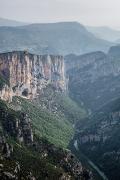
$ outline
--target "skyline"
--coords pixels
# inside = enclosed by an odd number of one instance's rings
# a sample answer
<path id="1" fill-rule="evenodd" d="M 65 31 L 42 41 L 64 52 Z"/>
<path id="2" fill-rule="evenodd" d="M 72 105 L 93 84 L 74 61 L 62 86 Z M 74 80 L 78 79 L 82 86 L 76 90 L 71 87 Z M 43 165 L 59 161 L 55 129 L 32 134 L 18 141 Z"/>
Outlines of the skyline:
<path id="1" fill-rule="evenodd" d="M 120 1 L 118 0 L 90 0 L 90 4 L 87 0 L 33 0 L 14 0 L 10 1 L 6 0 L 0 0 L 0 17 L 18 21 L 32 23 L 44 23 L 59 22 L 72 21 L 76 21 L 84 25 L 93 26 L 108 26 L 114 28 L 120 27 L 119 16 L 120 18 Z"/>

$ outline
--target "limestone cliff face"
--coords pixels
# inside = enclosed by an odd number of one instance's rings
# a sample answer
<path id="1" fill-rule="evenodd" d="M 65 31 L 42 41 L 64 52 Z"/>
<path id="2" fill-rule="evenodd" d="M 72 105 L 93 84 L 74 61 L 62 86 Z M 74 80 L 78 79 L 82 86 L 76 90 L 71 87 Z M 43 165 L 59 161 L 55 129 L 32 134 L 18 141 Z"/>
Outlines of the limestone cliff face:
<path id="1" fill-rule="evenodd" d="M 30 54 L 27 52 L 9 52 L 11 53 L 6 53 L 0 54 L 0 75 L 6 79 L 9 83 L 9 88 L 8 85 L 4 85 L 1 91 L 0 92 L 0 96 L 2 99 L 9 100 L 14 96 L 23 96 L 27 98 L 31 99 L 37 96 L 42 90 L 44 88 L 50 83 L 57 89 L 59 89 L 62 91 L 66 90 L 64 71 L 64 60 L 62 56 L 42 55 L 36 55 Z"/>

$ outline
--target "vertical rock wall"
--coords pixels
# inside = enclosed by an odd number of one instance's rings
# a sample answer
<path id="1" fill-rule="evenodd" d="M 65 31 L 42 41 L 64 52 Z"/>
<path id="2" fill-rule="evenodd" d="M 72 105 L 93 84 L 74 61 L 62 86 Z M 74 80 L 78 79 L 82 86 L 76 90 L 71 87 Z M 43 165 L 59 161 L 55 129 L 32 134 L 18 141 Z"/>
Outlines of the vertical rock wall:
<path id="1" fill-rule="evenodd" d="M 37 96 L 41 91 L 44 88 L 49 84 L 51 84 L 57 89 L 62 90 L 60 91 L 65 91 L 66 87 L 65 77 L 64 70 L 64 59 L 62 56 L 44 55 L 36 55 L 30 54 L 27 52 L 13 52 L 9 53 L 6 53 L 0 54 L 0 74 L 8 83 L 8 85 L 4 85 L 0 92 L 0 97 L 3 99 L 7 100 L 11 100 L 13 96 L 23 96 L 27 98 L 31 99 Z"/>

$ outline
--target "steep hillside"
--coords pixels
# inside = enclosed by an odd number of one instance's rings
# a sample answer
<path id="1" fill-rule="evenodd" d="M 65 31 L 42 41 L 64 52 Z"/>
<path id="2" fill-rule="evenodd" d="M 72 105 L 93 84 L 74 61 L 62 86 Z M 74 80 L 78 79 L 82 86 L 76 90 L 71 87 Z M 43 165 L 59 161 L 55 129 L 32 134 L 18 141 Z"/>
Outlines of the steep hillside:
<path id="1" fill-rule="evenodd" d="M 106 41 L 97 38 L 92 34 L 85 29 L 85 27 L 78 23 L 74 22 L 61 22 L 61 23 L 39 24 L 33 24 L 25 26 L 19 27 L 0 27 L 0 51 L 3 52 L 3 51 L 8 52 L 6 51 L 21 50 L 28 49 L 30 52 L 40 54 L 60 54 L 65 55 L 71 53 L 80 54 L 89 52 L 99 50 L 107 51 L 108 49 L 112 44 Z"/>
<path id="2" fill-rule="evenodd" d="M 74 133 L 74 126 L 77 121 L 86 116 L 86 111 L 82 108 L 78 107 L 76 103 L 69 98 L 66 94 L 66 83 L 64 71 L 64 60 L 62 56 L 57 56 L 47 55 L 41 56 L 30 54 L 26 52 L 16 52 L 1 54 L 0 57 L 0 90 L 1 94 L 0 98 L 7 102 L 0 101 L 0 178 L 5 179 L 25 179 L 34 180 L 38 179 L 62 180 L 93 179 L 91 172 L 82 166 L 81 164 L 69 150 L 67 150 L 70 141 L 73 137 Z"/>
<path id="3" fill-rule="evenodd" d="M 120 95 L 120 87 L 119 83 L 120 79 L 120 48 L 119 46 L 115 46 L 110 48 L 109 52 L 106 54 L 102 52 L 94 52 L 87 54 L 79 56 L 71 55 L 66 56 L 65 60 L 66 62 L 67 71 L 67 75 L 69 78 L 69 82 L 68 87 L 70 96 L 76 101 L 77 101 L 80 105 L 82 101 L 86 107 L 90 110 L 95 111 L 105 104 L 112 100 L 113 99 L 118 98 Z"/>
<path id="4" fill-rule="evenodd" d="M 84 168 L 70 152 L 62 149 L 63 148 L 58 148 L 54 145 L 48 142 L 47 140 L 39 138 L 38 136 L 34 134 L 31 124 L 31 120 L 27 114 L 19 111 L 15 111 L 10 108 L 2 101 L 0 101 L 0 178 L 4 180 L 7 179 L 26 179 L 30 180 L 49 179 L 54 180 L 58 179 L 60 180 L 71 179 L 69 180 L 76 179 L 81 179 L 79 180 L 86 179 L 84 180 L 90 179 L 90 172 Z"/>
<path id="5" fill-rule="evenodd" d="M 37 55 L 31 54 L 25 51 L 25 52 L 19 51 L 13 52 L 0 54 L 0 73 L 1 81 L 0 98 L 8 102 L 15 111 L 18 106 L 18 108 L 26 113 L 27 112 L 32 120 L 36 133 L 41 137 L 45 137 L 51 142 L 59 146 L 67 147 L 68 144 L 73 135 L 74 130 L 73 129 L 73 125 L 83 117 L 87 114 L 84 109 L 80 108 L 66 95 L 65 96 L 67 85 L 65 75 L 64 60 L 62 56 L 44 55 Z"/>
<path id="6" fill-rule="evenodd" d="M 17 97 L 13 98 L 13 100 L 10 104 L 10 107 L 16 110 L 19 109 L 27 113 L 30 117 L 36 134 L 40 137 L 44 137 L 48 139 L 51 142 L 57 145 L 57 146 L 61 146 L 65 148 L 67 148 L 68 145 L 70 141 L 74 134 L 74 130 L 73 125 L 78 121 L 79 121 L 87 115 L 86 111 L 82 108 L 78 107 L 77 104 L 68 97 L 65 95 L 55 91 L 53 87 L 49 85 L 48 87 L 44 89 L 42 94 L 35 99 L 32 100 L 32 101 L 24 99 Z"/>
<path id="7" fill-rule="evenodd" d="M 39 106 L 36 106 L 34 103 L 24 99 L 19 98 L 15 98 L 12 103 L 13 103 L 12 106 L 13 108 L 17 106 L 24 112 L 26 112 L 30 117 L 36 134 L 40 137 L 44 137 L 48 139 L 51 142 L 59 146 L 66 148 L 69 143 L 70 140 L 74 133 L 74 131 L 72 125 L 65 117 L 61 117 L 57 114 L 55 115 L 46 110 Z"/>
<path id="8" fill-rule="evenodd" d="M 120 141 L 119 143 L 120 135 L 120 99 L 119 99 L 112 101 L 104 106 L 98 111 L 90 117 L 78 123 L 77 126 L 78 132 L 75 137 L 77 140 L 81 153 L 82 152 L 96 164 L 100 167 L 100 169 L 104 171 L 108 178 L 108 179 L 113 180 L 115 179 L 118 180 L 120 179 L 119 166 L 120 168 Z"/>

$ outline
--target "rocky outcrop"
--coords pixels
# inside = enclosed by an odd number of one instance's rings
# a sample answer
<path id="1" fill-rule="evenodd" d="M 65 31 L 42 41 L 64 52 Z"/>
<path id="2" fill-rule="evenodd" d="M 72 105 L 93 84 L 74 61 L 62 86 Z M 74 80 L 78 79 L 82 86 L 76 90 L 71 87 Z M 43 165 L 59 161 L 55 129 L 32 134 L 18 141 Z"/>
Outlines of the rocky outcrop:
<path id="1" fill-rule="evenodd" d="M 28 116 L 26 113 L 19 112 L 15 113 L 14 111 L 9 109 L 8 107 L 3 105 L 3 108 L 2 106 L 2 102 L 0 105 L 0 117 L 2 128 L 4 131 L 4 132 L 8 137 L 11 136 L 20 143 L 28 144 L 32 144 L 34 139 L 33 138 L 33 132 L 30 118 Z M 7 150 L 9 148 L 7 144 L 6 146 Z M 1 138 L 0 141 L 1 142 L 2 142 Z"/>
<path id="2" fill-rule="evenodd" d="M 93 179 L 91 171 L 85 168 L 84 167 L 78 160 L 71 152 L 72 151 L 64 150 L 60 148 L 55 147 L 55 145 L 51 144 L 46 144 L 46 143 L 45 139 L 44 141 L 41 141 L 41 143 L 35 142 L 34 147 L 37 152 L 40 153 L 43 159 L 46 159 L 51 157 L 54 158 L 54 163 L 56 164 L 55 168 L 59 167 L 65 169 L 65 172 L 67 173 L 62 173 L 60 176 L 60 180 L 71 180 L 73 176 L 75 180 L 79 179 L 80 180 L 84 179 L 87 180 Z"/>
<path id="3" fill-rule="evenodd" d="M 4 180 L 5 179 L 26 179 L 30 180 L 41 179 L 51 179 L 68 180 L 77 179 L 81 180 L 83 179 L 88 180 L 92 179 L 92 175 L 90 171 L 83 167 L 83 166 L 70 151 L 60 148 L 48 142 L 47 140 L 40 137 L 35 132 L 33 133 L 31 124 L 30 119 L 26 113 L 24 113 L 10 109 L 10 105 L 8 106 L 2 101 L 0 101 L 0 158 L 0 178 Z M 32 166 L 35 162 L 34 167 Z"/>
<path id="4" fill-rule="evenodd" d="M 62 90 L 60 91 L 65 91 L 66 87 L 65 83 L 64 68 L 64 60 L 62 56 L 44 55 L 34 55 L 29 53 L 25 51 L 25 52 L 20 51 L 18 52 L 13 52 L 0 54 L 0 75 L 7 80 L 8 84 L 9 85 L 4 85 L 1 91 L 0 90 L 0 95 L 1 99 L 7 100 L 11 101 L 12 97 L 15 96 L 22 96 L 27 98 L 32 99 L 38 95 L 42 90 L 44 88 L 49 84 L 51 84 L 57 89 Z"/>
<path id="5" fill-rule="evenodd" d="M 20 143 L 30 144 L 33 143 L 33 134 L 30 118 L 26 115 L 28 114 L 22 113 L 21 112 L 20 117 L 19 119 L 15 118 L 12 118 L 12 114 L 10 115 L 5 112 L 2 112 L 3 123 L 2 121 L 2 123 L 5 131 L 7 135 L 11 135 L 12 136 Z"/>
<path id="6" fill-rule="evenodd" d="M 25 177 L 22 176 L 24 176 L 22 171 L 23 171 L 21 167 L 21 164 L 19 162 L 12 159 L 12 155 L 14 150 L 13 146 L 7 142 L 7 140 L 4 136 L 0 134 L 0 179 L 5 180 L 9 180 L 14 179 L 12 180 L 25 179 L 23 178 L 30 180 L 34 180 L 36 179 L 29 170 L 26 175 L 25 173 Z"/>
<path id="7" fill-rule="evenodd" d="M 6 158 L 10 158 L 11 154 L 13 151 L 13 146 L 9 144 L 6 142 L 6 138 L 5 137 L 0 135 L 0 153 L 2 153 L 3 157 Z"/>

